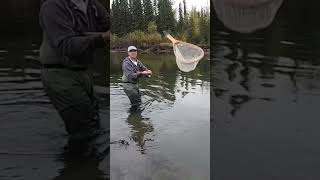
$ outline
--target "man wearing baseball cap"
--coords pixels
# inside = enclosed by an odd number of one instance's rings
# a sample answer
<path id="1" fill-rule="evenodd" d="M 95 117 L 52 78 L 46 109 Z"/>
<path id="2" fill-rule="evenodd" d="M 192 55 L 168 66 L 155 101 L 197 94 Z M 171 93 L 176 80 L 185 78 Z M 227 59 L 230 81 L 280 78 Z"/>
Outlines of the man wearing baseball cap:
<path id="1" fill-rule="evenodd" d="M 125 92 L 129 98 L 132 106 L 133 108 L 138 107 L 141 103 L 141 96 L 139 88 L 137 83 L 138 83 L 140 78 L 146 77 L 150 77 L 152 75 L 152 71 L 145 67 L 142 62 L 137 59 L 137 48 L 134 46 L 129 46 L 128 49 L 128 57 L 126 57 L 123 61 L 122 67 L 123 73 L 122 79 L 123 83 L 123 87 Z"/>

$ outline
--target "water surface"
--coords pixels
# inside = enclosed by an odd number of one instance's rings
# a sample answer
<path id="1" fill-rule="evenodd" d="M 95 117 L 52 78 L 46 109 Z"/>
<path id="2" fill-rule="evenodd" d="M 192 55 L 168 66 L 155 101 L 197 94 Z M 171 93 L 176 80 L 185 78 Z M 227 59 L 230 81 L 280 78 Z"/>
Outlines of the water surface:
<path id="1" fill-rule="evenodd" d="M 143 103 L 141 111 L 135 112 L 130 112 L 130 103 L 128 98 L 125 94 L 121 85 L 121 78 L 122 72 L 121 67 L 122 61 L 126 56 L 126 54 L 120 53 L 112 53 L 111 58 L 111 85 L 110 89 L 111 97 L 111 109 L 110 113 L 111 123 L 111 158 L 111 180 L 145 180 L 149 179 L 156 180 L 189 180 L 200 179 L 205 180 L 210 179 L 210 138 L 210 126 L 209 116 L 210 112 L 209 62 L 207 57 L 200 62 L 195 70 L 189 73 L 184 73 L 178 70 L 175 60 L 174 55 L 138 55 L 141 61 L 149 68 L 153 71 L 153 77 L 140 80 L 140 88 L 143 95 L 142 98 Z"/>
<path id="2" fill-rule="evenodd" d="M 281 8 L 272 25 L 264 30 L 248 34 L 241 34 L 230 31 L 223 26 L 217 18 L 214 24 L 213 39 L 214 44 L 211 48 L 213 55 L 212 77 L 213 91 L 212 97 L 213 119 L 212 127 L 213 133 L 212 139 L 213 149 L 212 165 L 214 176 L 218 180 L 245 179 L 249 180 L 292 179 L 319 179 L 320 152 L 319 137 L 320 75 L 319 53 L 320 43 L 318 22 L 315 18 L 320 14 L 311 6 L 316 4 L 314 0 L 309 3 L 286 1 Z"/>
<path id="3" fill-rule="evenodd" d="M 67 152 L 67 145 L 68 137 L 64 129 L 64 125 L 58 114 L 52 105 L 43 89 L 40 76 L 41 71 L 40 64 L 38 60 L 40 39 L 38 35 L 33 35 L 21 38 L 15 38 L 11 36 L 1 38 L 0 47 L 0 153 L 0 179 L 10 180 L 41 179 L 39 180 L 60 179 L 76 180 L 83 179 L 105 179 L 109 173 L 108 167 L 109 161 L 107 157 L 101 161 L 90 159 L 73 159 Z M 107 86 L 108 80 L 105 73 L 107 68 L 106 64 L 107 60 L 103 55 L 99 55 L 99 60 L 93 68 L 94 69 L 96 89 L 98 94 L 101 109 L 100 110 L 103 127 L 108 128 L 109 124 L 108 109 Z"/>

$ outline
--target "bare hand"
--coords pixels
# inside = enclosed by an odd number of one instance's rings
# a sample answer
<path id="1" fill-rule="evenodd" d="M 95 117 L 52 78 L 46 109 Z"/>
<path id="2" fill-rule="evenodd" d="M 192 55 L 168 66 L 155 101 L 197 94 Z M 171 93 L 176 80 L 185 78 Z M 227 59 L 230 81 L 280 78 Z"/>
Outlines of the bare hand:
<path id="1" fill-rule="evenodd" d="M 147 71 L 142 71 L 142 74 L 145 75 L 149 75 L 149 72 Z"/>

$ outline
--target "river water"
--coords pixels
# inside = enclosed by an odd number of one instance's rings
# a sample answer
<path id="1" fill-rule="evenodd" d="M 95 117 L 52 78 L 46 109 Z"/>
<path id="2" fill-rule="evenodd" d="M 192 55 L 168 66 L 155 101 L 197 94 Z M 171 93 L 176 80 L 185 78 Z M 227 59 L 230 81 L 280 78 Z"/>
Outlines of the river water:
<path id="1" fill-rule="evenodd" d="M 64 130 L 64 125 L 58 114 L 50 102 L 43 89 L 40 76 L 41 71 L 40 64 L 38 60 L 40 39 L 36 34 L 29 37 L 15 38 L 12 36 L 1 38 L 0 47 L 0 142 L 0 179 L 9 180 L 44 179 L 66 179 L 70 180 L 89 179 L 105 179 L 109 173 L 108 165 L 109 161 L 108 157 L 100 161 L 89 159 L 74 160 L 66 150 L 68 138 Z M 107 60 L 104 55 L 99 56 L 100 61 L 94 65 L 95 88 L 100 102 L 100 111 L 103 127 L 108 128 L 109 124 L 109 104 L 106 73 L 107 65 Z"/>
<path id="2" fill-rule="evenodd" d="M 122 60 L 126 57 L 126 53 L 112 53 L 111 58 L 111 85 L 110 90 L 111 106 L 110 110 L 111 130 L 111 179 L 116 180 L 179 180 L 210 179 L 210 85 L 209 81 L 210 73 L 210 69 L 208 57 L 200 61 L 195 71 L 188 73 L 184 73 L 178 70 L 173 54 L 165 55 L 147 55 L 143 54 L 138 57 L 145 65 L 153 71 L 153 77 L 140 80 L 140 89 L 142 93 L 142 99 L 143 103 L 141 111 L 130 111 L 130 103 L 128 98 L 125 94 L 121 85 L 121 80 L 122 72 L 121 68 Z"/>
<path id="3" fill-rule="evenodd" d="M 111 179 L 162 179 L 209 179 L 210 157 L 209 98 L 209 62 L 207 58 L 202 60 L 195 71 L 191 73 L 183 73 L 178 70 L 172 55 L 145 55 L 141 56 L 142 61 L 153 70 L 154 74 L 151 78 L 141 81 L 141 90 L 143 94 L 144 109 L 140 112 L 130 113 L 129 100 L 123 92 L 120 81 L 122 60 L 126 54 L 113 54 L 109 66 L 107 65 L 108 59 L 103 52 L 98 57 L 98 61 L 93 65 L 95 87 L 100 103 L 100 111 L 103 127 L 109 128 L 109 90 L 107 86 L 110 80 L 110 87 L 111 153 Z M 73 159 L 66 151 L 68 137 L 64 130 L 64 125 L 48 98 L 43 89 L 40 76 L 40 64 L 38 60 L 39 39 L 36 35 L 29 38 L 21 39 L 3 38 L 0 48 L 0 140 L 0 179 L 57 179 L 106 179 L 109 175 L 109 156 L 100 161 L 92 159 Z M 107 75 L 109 69 L 111 74 L 109 79 Z"/>
<path id="4" fill-rule="evenodd" d="M 317 9 L 319 3 L 312 1 L 308 3 L 293 1 L 285 1 L 274 21 L 268 28 L 254 33 L 244 34 L 233 32 L 225 28 L 218 19 L 214 20 L 212 36 L 213 42 L 211 49 L 213 56 L 212 76 L 213 92 L 212 96 L 213 120 L 212 126 L 213 134 L 211 139 L 213 150 L 212 162 L 213 176 L 217 180 L 247 179 L 247 180 L 319 179 L 320 146 L 319 141 L 320 133 L 319 129 L 320 85 L 320 66 L 319 55 L 320 41 L 318 19 L 319 13 Z"/>

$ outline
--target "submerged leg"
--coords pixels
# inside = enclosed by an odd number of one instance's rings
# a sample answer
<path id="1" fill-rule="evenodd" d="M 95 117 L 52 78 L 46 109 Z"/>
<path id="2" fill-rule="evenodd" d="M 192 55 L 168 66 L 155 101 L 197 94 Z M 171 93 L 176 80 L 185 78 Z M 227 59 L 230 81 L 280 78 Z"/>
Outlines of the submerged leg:
<path id="1" fill-rule="evenodd" d="M 131 104 L 133 107 L 140 106 L 142 102 L 141 99 L 141 94 L 139 88 L 137 84 L 127 83 L 123 83 L 123 87 L 125 92 L 129 99 L 131 103 Z"/>

